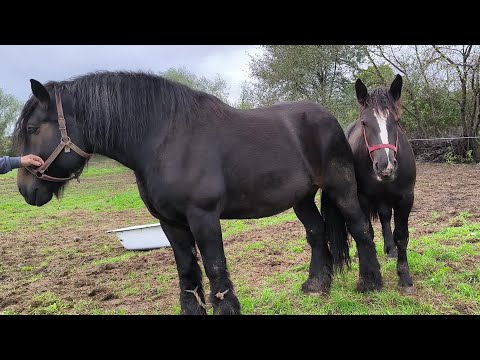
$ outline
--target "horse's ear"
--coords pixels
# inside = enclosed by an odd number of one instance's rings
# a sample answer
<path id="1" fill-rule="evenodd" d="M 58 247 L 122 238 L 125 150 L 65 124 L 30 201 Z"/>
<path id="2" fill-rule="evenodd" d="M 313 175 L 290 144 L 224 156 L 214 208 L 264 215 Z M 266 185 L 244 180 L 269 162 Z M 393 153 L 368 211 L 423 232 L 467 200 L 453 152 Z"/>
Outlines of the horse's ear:
<path id="1" fill-rule="evenodd" d="M 363 82 L 359 79 L 357 79 L 355 84 L 355 88 L 356 92 L 357 100 L 362 106 L 365 106 L 368 95 L 368 91 L 367 88 Z"/>
<path id="2" fill-rule="evenodd" d="M 48 107 L 48 106 L 50 102 L 50 96 L 48 92 L 42 84 L 38 81 L 34 79 L 30 79 L 31 87 L 33 95 L 35 96 L 44 107 Z"/>
<path id="3" fill-rule="evenodd" d="M 398 101 L 400 99 L 403 82 L 402 77 L 398 74 L 397 74 L 391 85 L 390 90 L 389 90 L 391 95 L 395 101 Z"/>

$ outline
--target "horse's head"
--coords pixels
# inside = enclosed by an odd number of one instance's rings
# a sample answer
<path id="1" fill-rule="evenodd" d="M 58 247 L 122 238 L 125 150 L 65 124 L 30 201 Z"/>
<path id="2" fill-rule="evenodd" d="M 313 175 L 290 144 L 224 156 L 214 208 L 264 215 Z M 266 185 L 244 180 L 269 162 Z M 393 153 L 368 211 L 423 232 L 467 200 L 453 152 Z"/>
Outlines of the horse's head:
<path id="1" fill-rule="evenodd" d="M 65 90 L 61 95 L 54 90 L 53 84 L 49 84 L 45 87 L 40 82 L 30 79 L 33 96 L 26 103 L 17 122 L 15 129 L 15 140 L 22 155 L 33 154 L 40 156 L 45 160 L 45 164 L 39 168 L 20 168 L 17 177 L 17 184 L 20 192 L 28 204 L 32 205 L 41 206 L 49 202 L 55 193 L 56 197 L 68 180 L 78 176 L 90 155 L 82 150 L 88 148 L 85 138 L 80 127 L 75 120 L 73 109 L 73 99 Z"/>
<path id="2" fill-rule="evenodd" d="M 398 165 L 397 160 L 399 123 L 400 117 L 400 100 L 402 85 L 402 77 L 397 75 L 389 88 L 379 88 L 372 90 L 370 94 L 361 79 L 357 79 L 355 86 L 357 99 L 360 106 L 360 119 L 363 134 L 362 138 L 368 150 L 368 153 L 371 159 L 374 172 L 379 181 L 390 181 L 395 178 Z"/>

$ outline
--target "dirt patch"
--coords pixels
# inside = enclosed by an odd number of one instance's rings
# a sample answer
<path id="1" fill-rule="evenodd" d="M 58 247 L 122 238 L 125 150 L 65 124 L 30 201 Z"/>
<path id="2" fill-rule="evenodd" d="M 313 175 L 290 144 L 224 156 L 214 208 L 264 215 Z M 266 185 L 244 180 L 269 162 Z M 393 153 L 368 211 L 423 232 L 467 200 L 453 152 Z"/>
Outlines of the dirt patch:
<path id="1" fill-rule="evenodd" d="M 127 252 L 115 236 L 104 231 L 119 227 L 156 222 L 145 209 L 92 214 L 78 210 L 53 216 L 68 218 L 61 226 L 39 231 L 15 231 L 2 234 L 0 244 L 0 309 L 20 313 L 112 313 L 116 312 L 158 314 L 169 314 L 178 312 L 178 279 L 172 249 L 162 249 L 146 252 Z M 410 222 L 414 238 L 434 232 L 448 225 L 455 226 L 455 217 L 464 212 L 471 214 L 469 220 L 480 221 L 480 167 L 472 165 L 419 164 L 417 170 L 416 196 Z M 299 221 L 292 221 L 260 229 L 253 230 L 229 237 L 225 241 L 225 251 L 232 280 L 254 291 L 263 285 L 268 276 L 278 274 L 294 266 L 309 263 L 310 250 L 305 240 L 305 231 Z M 455 306 L 460 313 L 472 313 L 475 309 L 459 302 Z M 135 182 L 131 174 L 122 174 L 122 181 Z M 255 251 L 250 251 L 247 245 L 255 242 L 259 244 Z M 376 223 L 376 241 L 381 241 L 381 234 Z M 104 179 L 84 179 L 89 182 L 108 181 Z M 204 277 L 205 288 L 208 292 L 208 283 Z M 300 246 L 299 250 L 292 249 L 292 245 Z M 33 222 L 41 223 L 42 219 L 34 219 Z M 476 262 L 472 261 L 471 267 L 475 268 Z M 30 219 L 25 229 L 31 225 Z"/>
<path id="2" fill-rule="evenodd" d="M 480 166 L 461 164 L 456 165 L 440 164 L 417 164 L 417 181 L 415 191 L 415 201 L 410 218 L 411 226 L 415 228 L 415 238 L 420 235 L 432 233 L 437 231 L 444 226 L 455 226 L 455 222 L 460 225 L 455 218 L 450 225 L 448 221 L 466 211 L 473 216 L 469 218 L 472 221 L 480 221 L 480 185 L 479 187 Z"/>

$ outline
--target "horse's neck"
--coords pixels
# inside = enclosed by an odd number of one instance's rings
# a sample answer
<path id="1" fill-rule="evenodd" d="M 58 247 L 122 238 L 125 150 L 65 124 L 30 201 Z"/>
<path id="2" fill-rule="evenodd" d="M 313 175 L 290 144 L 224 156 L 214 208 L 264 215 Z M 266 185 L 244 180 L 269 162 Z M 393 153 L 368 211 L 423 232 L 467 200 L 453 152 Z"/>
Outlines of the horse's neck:
<path id="1" fill-rule="evenodd" d="M 109 149 L 99 149 L 94 152 L 96 153 L 105 156 L 118 162 L 134 171 L 137 170 L 139 163 L 135 156 L 135 152 L 127 150 L 129 149 L 123 149 L 113 147 Z"/>

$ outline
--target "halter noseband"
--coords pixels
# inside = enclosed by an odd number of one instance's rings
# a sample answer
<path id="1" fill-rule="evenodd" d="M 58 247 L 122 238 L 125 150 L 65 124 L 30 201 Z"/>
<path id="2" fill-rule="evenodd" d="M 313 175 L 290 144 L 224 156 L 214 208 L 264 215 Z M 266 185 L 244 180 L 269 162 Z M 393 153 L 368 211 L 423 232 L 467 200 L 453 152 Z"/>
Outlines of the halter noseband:
<path id="1" fill-rule="evenodd" d="M 58 124 L 61 135 L 61 139 L 59 144 L 42 166 L 36 169 L 26 167 L 27 170 L 40 179 L 53 182 L 64 182 L 79 177 L 78 172 L 66 178 L 60 178 L 44 174 L 48 168 L 64 149 L 65 152 L 70 152 L 71 149 L 84 158 L 88 160 L 93 154 L 87 153 L 73 143 L 67 133 L 66 122 L 63 111 L 61 96 L 55 91 L 56 104 L 58 116 Z"/>
<path id="2" fill-rule="evenodd" d="M 398 133 L 398 129 L 397 130 L 396 143 L 395 145 L 387 144 L 378 144 L 371 146 L 369 144 L 366 136 L 365 125 L 364 126 L 362 122 L 362 129 L 365 142 L 366 145 L 369 153 L 370 159 L 371 157 L 372 162 L 374 161 L 373 159 L 372 152 L 376 150 L 378 150 L 384 148 L 392 149 L 395 153 L 395 158 L 398 152 L 398 140 L 399 138 Z M 398 127 L 400 130 L 401 129 L 400 125 L 398 123 Z"/>

